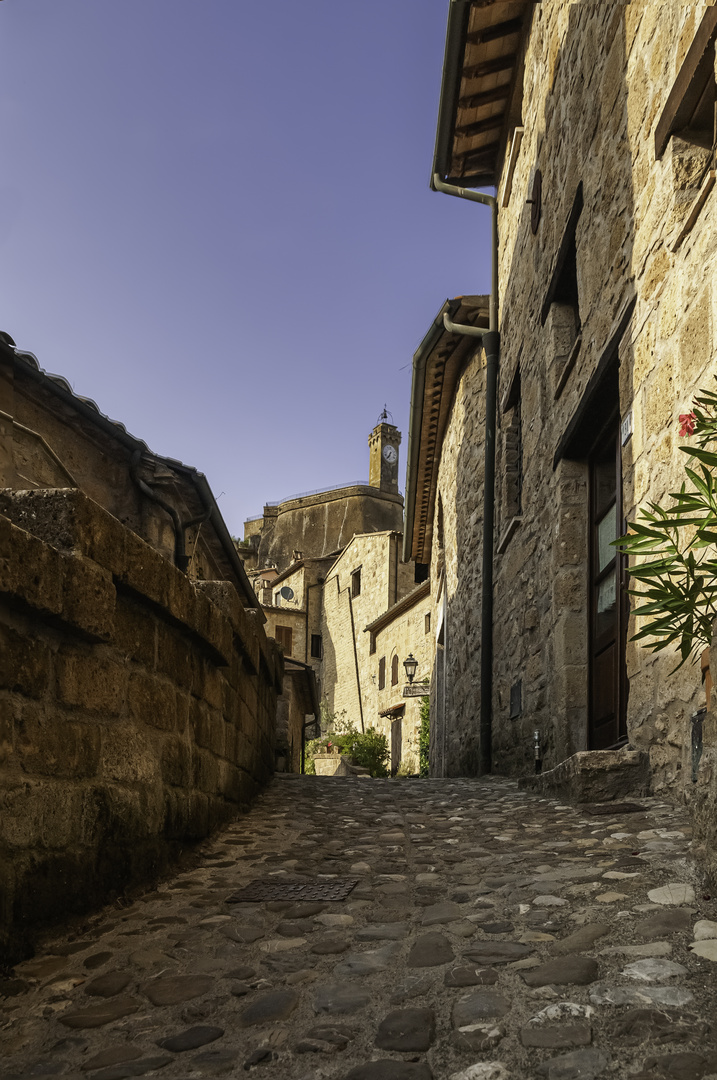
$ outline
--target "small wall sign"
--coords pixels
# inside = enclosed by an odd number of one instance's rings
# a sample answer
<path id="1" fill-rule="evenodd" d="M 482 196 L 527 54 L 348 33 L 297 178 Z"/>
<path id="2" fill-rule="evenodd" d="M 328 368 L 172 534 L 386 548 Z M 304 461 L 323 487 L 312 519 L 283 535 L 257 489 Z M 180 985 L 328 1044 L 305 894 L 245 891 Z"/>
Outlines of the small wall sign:
<path id="1" fill-rule="evenodd" d="M 630 409 L 621 422 L 621 445 L 625 446 L 631 437 L 633 432 L 633 413 Z"/>

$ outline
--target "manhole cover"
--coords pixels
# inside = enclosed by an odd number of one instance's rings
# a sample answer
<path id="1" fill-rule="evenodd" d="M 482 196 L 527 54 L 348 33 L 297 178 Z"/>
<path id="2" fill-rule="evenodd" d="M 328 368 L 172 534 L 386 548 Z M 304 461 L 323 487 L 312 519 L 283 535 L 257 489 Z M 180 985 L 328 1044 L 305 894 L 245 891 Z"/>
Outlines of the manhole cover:
<path id="1" fill-rule="evenodd" d="M 226 903 L 277 901 L 338 901 L 346 899 L 352 890 L 358 883 L 358 879 L 348 880 L 333 880 L 325 882 L 301 883 L 280 882 L 261 880 L 254 881 L 228 898 Z"/>

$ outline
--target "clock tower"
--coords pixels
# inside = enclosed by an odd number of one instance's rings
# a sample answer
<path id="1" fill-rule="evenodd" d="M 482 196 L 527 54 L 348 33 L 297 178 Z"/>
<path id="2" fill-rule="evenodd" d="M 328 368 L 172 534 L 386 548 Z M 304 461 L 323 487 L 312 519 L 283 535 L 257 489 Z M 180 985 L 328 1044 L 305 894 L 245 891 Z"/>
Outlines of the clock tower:
<path id="1" fill-rule="evenodd" d="M 370 435 L 368 441 L 370 452 L 369 485 L 394 494 L 398 494 L 398 450 L 401 440 L 401 433 L 389 420 L 389 413 L 384 409 L 377 424 Z"/>

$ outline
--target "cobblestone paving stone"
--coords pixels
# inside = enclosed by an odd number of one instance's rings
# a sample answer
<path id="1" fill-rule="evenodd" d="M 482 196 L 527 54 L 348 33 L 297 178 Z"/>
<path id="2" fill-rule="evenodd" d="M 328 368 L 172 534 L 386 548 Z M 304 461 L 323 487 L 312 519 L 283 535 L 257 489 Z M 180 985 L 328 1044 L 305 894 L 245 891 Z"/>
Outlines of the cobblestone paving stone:
<path id="1" fill-rule="evenodd" d="M 589 807 L 567 806 L 520 791 L 506 779 L 387 780 L 277 777 L 249 813 L 202 847 L 199 862 L 126 907 L 107 908 L 61 938 L 53 938 L 0 985 L 0 1076 L 5 1080 L 45 1077 L 109 1080 L 158 1075 L 168 1080 L 253 1075 L 273 1080 L 579 1080 L 600 1077 L 677 1080 L 717 1080 L 717 905 L 706 892 L 690 853 L 690 831 L 686 812 L 653 798 Z M 337 878 L 359 882 L 345 901 L 229 903 L 230 896 L 252 881 L 329 882 Z"/>

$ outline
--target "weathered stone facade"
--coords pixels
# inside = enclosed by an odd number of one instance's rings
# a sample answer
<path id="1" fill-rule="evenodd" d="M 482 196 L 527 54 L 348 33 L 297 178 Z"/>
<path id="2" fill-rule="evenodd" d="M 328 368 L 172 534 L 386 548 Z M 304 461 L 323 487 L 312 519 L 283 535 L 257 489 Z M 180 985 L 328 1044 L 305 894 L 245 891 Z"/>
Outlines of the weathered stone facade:
<path id="1" fill-rule="evenodd" d="M 308 724 L 318 719 L 320 711 L 317 682 L 311 667 L 288 656 L 284 656 L 284 675 L 282 696 L 277 700 L 276 740 L 275 755 L 277 772 L 302 773 L 305 739 L 305 730 Z"/>
<path id="2" fill-rule="evenodd" d="M 321 684 L 323 697 L 330 713 L 342 714 L 360 730 L 374 725 L 379 715 L 372 708 L 373 680 L 379 681 L 378 657 L 371 653 L 371 636 L 363 631 L 366 626 L 414 588 L 414 567 L 403 563 L 400 558 L 401 532 L 383 532 L 355 536 L 328 573 L 323 590 L 322 636 L 323 654 Z"/>
<path id="3" fill-rule="evenodd" d="M 711 17 L 708 4 L 578 4 L 549 0 L 532 8 L 521 35 L 514 93 L 506 110 L 494 181 L 498 194 L 500 357 L 496 490 L 493 681 L 493 767 L 502 773 L 531 771 L 536 728 L 546 769 L 592 744 L 598 705 L 594 699 L 605 677 L 589 627 L 606 606 L 621 607 L 599 592 L 596 543 L 602 520 L 591 500 L 599 498 L 601 429 L 620 448 L 621 474 L 612 537 L 644 506 L 680 486 L 685 460 L 679 450 L 678 415 L 689 410 L 697 387 L 710 386 L 716 370 L 714 261 L 717 250 L 709 150 L 673 134 L 656 154 L 656 129 L 665 123 L 666 103 L 693 42 Z M 481 530 L 483 513 L 484 357 L 479 348 L 461 372 L 441 446 L 432 501 L 431 573 L 435 623 L 443 627 L 433 688 L 434 714 L 447 717 L 447 731 L 434 730 L 433 768 L 446 774 L 474 773 L 477 767 L 480 648 Z M 621 701 L 625 739 L 650 755 L 653 789 L 691 795 L 709 782 L 706 766 L 692 779 L 691 715 L 703 700 L 699 671 L 689 664 L 674 675 L 675 657 L 651 652 L 628 640 L 636 628 L 632 619 L 618 630 L 626 668 Z M 484 113 L 477 109 L 470 124 L 453 133 L 453 170 Z M 508 5 L 475 4 L 469 16 L 499 23 Z M 459 107 L 465 109 L 468 66 L 476 60 L 475 45 L 466 46 Z M 464 205 L 467 228 L 475 215 L 489 211 Z M 714 53 L 714 31 L 706 46 Z"/>
<path id="4" fill-rule="evenodd" d="M 286 654 L 309 666 L 316 676 L 325 717 L 331 713 L 363 730 L 370 726 L 391 736 L 391 721 L 379 715 L 389 706 L 385 693 L 378 693 L 378 659 L 374 654 L 375 636 L 364 633 L 367 625 L 390 609 L 415 589 L 428 570 L 418 574 L 415 565 L 400 561 L 403 499 L 398 492 L 398 453 L 402 435 L 383 415 L 369 437 L 369 487 L 326 492 L 266 508 L 282 526 L 281 550 L 271 547 L 271 556 L 263 557 L 274 542 L 273 524 L 254 520 L 247 523 L 245 540 L 254 545 L 248 563 L 259 560 L 247 573 L 261 603 L 268 635 L 276 639 Z M 388 684 L 391 688 L 390 663 L 400 650 L 401 689 L 403 684 L 403 661 L 411 650 L 412 617 L 405 616 L 390 632 L 397 636 L 390 649 Z M 394 730 L 394 757 L 401 752 L 397 746 L 414 747 L 419 706 L 415 699 L 407 702 L 400 740 Z M 425 635 L 422 629 L 416 657 L 421 653 L 421 678 L 430 676 L 430 655 L 423 656 Z M 390 507 L 390 528 L 378 528 L 386 507 Z M 267 568 L 269 558 L 283 559 L 287 565 Z M 338 532 L 330 514 L 344 515 Z M 363 521 L 365 528 L 350 532 Z M 340 544 L 340 550 L 332 550 L 331 544 Z M 318 520 L 316 514 L 330 515 Z M 403 616 L 403 608 L 393 616 Z M 243 559 L 247 549 L 240 547 Z"/>
<path id="5" fill-rule="evenodd" d="M 357 484 L 293 497 L 276 504 L 266 504 L 262 518 L 251 519 L 245 523 L 244 543 L 240 549 L 241 554 L 251 568 L 274 566 L 282 573 L 295 561 L 305 558 L 323 558 L 337 555 L 355 534 L 402 529 L 403 517 L 403 498 L 398 491 L 398 449 L 401 439 L 400 431 L 391 424 L 380 421 L 369 435 L 369 485 Z"/>
<path id="6" fill-rule="evenodd" d="M 144 442 L 128 433 L 124 426 L 102 414 L 94 402 L 76 395 L 64 378 L 43 372 L 35 357 L 14 347 L 8 335 L 0 333 L 0 487 L 14 490 L 71 487 L 82 491 L 194 580 L 233 580 L 244 605 L 260 608 L 205 477 L 192 467 L 152 453 Z"/>
<path id="7" fill-rule="evenodd" d="M 373 661 L 373 669 L 364 683 L 366 690 L 366 711 L 370 725 L 386 736 L 391 752 L 390 768 L 393 775 L 399 770 L 413 774 L 419 771 L 418 735 L 420 724 L 421 697 L 428 695 L 433 664 L 433 642 L 430 593 L 430 583 L 426 581 L 419 585 L 366 627 L 365 631 L 370 641 L 369 653 Z M 404 663 L 410 654 L 417 662 L 413 685 L 408 684 Z M 384 685 L 380 685 L 376 668 L 382 664 L 385 672 Z"/>
<path id="8" fill-rule="evenodd" d="M 89 908 L 139 882 L 158 876 L 184 842 L 199 839 L 247 805 L 274 768 L 274 719 L 283 670 L 279 652 L 264 632 L 259 613 L 245 610 L 231 581 L 193 582 L 114 517 L 77 490 L 5 491 L 0 502 L 0 883 L 0 943 L 5 954 L 15 959 L 25 950 L 36 926 Z"/>

